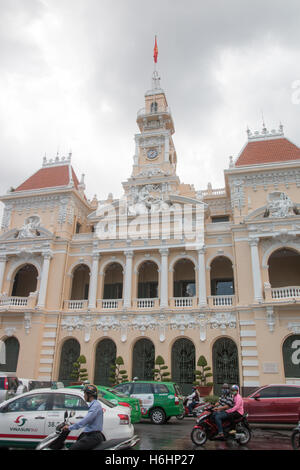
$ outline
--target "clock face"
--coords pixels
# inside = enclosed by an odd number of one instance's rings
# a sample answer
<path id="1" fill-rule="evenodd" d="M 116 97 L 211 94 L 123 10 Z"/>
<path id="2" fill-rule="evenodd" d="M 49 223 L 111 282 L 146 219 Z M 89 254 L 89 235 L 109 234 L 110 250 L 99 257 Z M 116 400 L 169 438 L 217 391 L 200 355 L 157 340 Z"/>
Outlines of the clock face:
<path id="1" fill-rule="evenodd" d="M 153 159 L 157 157 L 158 153 L 159 152 L 155 149 L 152 149 L 148 150 L 147 154 L 147 158 L 149 159 Z"/>

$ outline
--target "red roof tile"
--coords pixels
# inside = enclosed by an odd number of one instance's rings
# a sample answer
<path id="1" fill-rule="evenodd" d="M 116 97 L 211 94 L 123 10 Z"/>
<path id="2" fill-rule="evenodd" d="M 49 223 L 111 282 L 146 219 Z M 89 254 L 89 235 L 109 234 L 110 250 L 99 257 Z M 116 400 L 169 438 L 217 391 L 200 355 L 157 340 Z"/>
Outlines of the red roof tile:
<path id="1" fill-rule="evenodd" d="M 300 148 L 298 147 L 287 139 L 283 137 L 284 138 L 248 142 L 246 146 L 242 151 L 237 160 L 234 166 L 244 166 L 260 164 L 273 163 L 300 159 Z"/>
<path id="2" fill-rule="evenodd" d="M 39 170 L 25 181 L 25 182 L 18 186 L 15 191 L 33 190 L 38 189 L 49 188 L 54 187 L 65 186 L 69 185 L 70 181 L 69 172 L 69 165 L 59 165 L 57 166 L 49 167 L 45 167 Z M 71 166 L 72 176 L 74 183 L 75 188 L 78 189 L 79 182 L 75 173 Z"/>

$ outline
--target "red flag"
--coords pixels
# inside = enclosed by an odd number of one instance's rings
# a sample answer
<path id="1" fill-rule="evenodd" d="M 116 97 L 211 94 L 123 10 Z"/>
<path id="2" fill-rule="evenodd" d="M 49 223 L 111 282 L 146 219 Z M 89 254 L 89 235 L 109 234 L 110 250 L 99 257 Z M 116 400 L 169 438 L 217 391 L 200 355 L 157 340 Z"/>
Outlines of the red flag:
<path id="1" fill-rule="evenodd" d="M 153 58 L 154 56 L 154 62 L 157 63 L 158 51 L 157 43 L 157 39 L 155 35 L 155 42 L 154 49 L 154 53 Z"/>

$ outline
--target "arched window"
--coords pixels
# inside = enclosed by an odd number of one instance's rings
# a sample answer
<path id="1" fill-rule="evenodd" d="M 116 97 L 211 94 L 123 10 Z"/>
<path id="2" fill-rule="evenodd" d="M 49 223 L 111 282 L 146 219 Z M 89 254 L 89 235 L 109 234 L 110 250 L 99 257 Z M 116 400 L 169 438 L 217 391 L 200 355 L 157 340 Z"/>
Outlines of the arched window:
<path id="1" fill-rule="evenodd" d="M 4 341 L 5 349 L 5 364 L 0 364 L 0 371 L 11 372 L 16 372 L 17 368 L 20 347 L 19 342 L 15 337 L 9 337 Z"/>
<path id="2" fill-rule="evenodd" d="M 70 338 L 64 342 L 61 352 L 60 363 L 59 376 L 58 380 L 63 381 L 65 385 L 68 385 L 72 380 L 70 376 L 73 370 L 73 366 L 74 362 L 76 362 L 80 355 L 80 345 L 78 341 L 74 338 Z"/>
<path id="3" fill-rule="evenodd" d="M 272 288 L 294 286 L 300 286 L 300 254 L 292 249 L 286 248 L 282 248 L 272 253 L 268 260 L 269 272 L 269 281 Z"/>
<path id="4" fill-rule="evenodd" d="M 181 338 L 176 340 L 172 348 L 172 380 L 178 384 L 179 384 L 184 394 L 185 393 L 190 393 L 191 386 L 195 380 L 195 347 L 192 341 L 186 338 Z"/>
<path id="5" fill-rule="evenodd" d="M 31 264 L 26 264 L 20 268 L 17 272 L 14 278 L 12 290 L 12 296 L 28 297 L 31 292 L 35 292 L 37 288 L 37 284 L 38 272 L 35 266 Z"/>
<path id="6" fill-rule="evenodd" d="M 232 265 L 232 261 L 228 258 L 224 256 L 218 256 L 212 261 L 210 273 L 211 277 L 211 295 L 234 295 L 234 277 Z"/>
<path id="7" fill-rule="evenodd" d="M 136 377 L 140 380 L 153 380 L 153 370 L 155 366 L 155 350 L 154 345 L 151 340 L 144 338 L 137 341 L 134 346 L 133 351 L 132 377 L 132 378 Z"/>
<path id="8" fill-rule="evenodd" d="M 105 270 L 103 299 L 121 299 L 123 290 L 123 267 L 118 263 L 111 263 Z"/>
<path id="9" fill-rule="evenodd" d="M 111 339 L 105 338 L 98 343 L 96 350 L 95 364 L 94 383 L 97 385 L 111 386 L 110 376 L 112 371 L 111 366 L 115 363 L 116 357 L 116 345 Z"/>
<path id="10" fill-rule="evenodd" d="M 213 352 L 213 372 L 214 394 L 219 395 L 221 389 L 222 383 L 235 384 L 239 385 L 239 376 L 238 353 L 237 347 L 234 341 L 229 338 L 224 337 L 217 340 L 214 344 L 212 354 Z"/>
<path id="11" fill-rule="evenodd" d="M 147 298 L 158 298 L 158 266 L 154 262 L 149 260 L 142 263 L 139 269 L 138 282 L 138 298 L 142 299 Z"/>
<path id="12" fill-rule="evenodd" d="M 158 110 L 158 106 L 157 102 L 152 102 L 151 105 L 151 113 L 156 113 Z"/>
<path id="13" fill-rule="evenodd" d="M 73 275 L 71 295 L 71 300 L 84 300 L 88 299 L 89 288 L 90 274 L 90 270 L 88 266 L 84 264 L 79 264 L 74 270 Z"/>
<path id="14" fill-rule="evenodd" d="M 196 295 L 195 272 L 195 265 L 191 260 L 187 259 L 181 259 L 177 261 L 174 267 L 174 297 L 193 297 Z"/>

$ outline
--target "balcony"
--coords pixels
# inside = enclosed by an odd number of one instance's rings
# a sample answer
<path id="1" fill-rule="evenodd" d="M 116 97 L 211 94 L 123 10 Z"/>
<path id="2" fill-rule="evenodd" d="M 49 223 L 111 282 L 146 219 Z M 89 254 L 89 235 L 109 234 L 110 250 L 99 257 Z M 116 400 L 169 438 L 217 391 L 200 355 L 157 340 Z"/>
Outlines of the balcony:
<path id="1" fill-rule="evenodd" d="M 235 300 L 235 295 L 214 295 L 208 297 L 208 301 L 209 307 L 215 308 L 216 307 L 224 308 L 225 307 L 230 307 L 235 306 L 236 301 Z"/>
<path id="2" fill-rule="evenodd" d="M 265 299 L 267 302 L 270 301 L 283 301 L 288 300 L 286 301 L 293 300 L 300 300 L 300 286 L 292 286 L 278 287 L 272 288 L 269 283 L 265 283 Z"/>
<path id="3" fill-rule="evenodd" d="M 8 296 L 4 294 L 3 293 L 0 297 L 0 306 L 1 310 L 7 310 L 5 309 L 14 310 L 21 310 L 25 308 L 27 309 L 34 308 L 35 308 L 37 300 L 38 293 L 36 292 L 32 292 L 34 293 L 30 293 L 28 297 L 16 296 Z"/>

